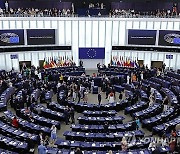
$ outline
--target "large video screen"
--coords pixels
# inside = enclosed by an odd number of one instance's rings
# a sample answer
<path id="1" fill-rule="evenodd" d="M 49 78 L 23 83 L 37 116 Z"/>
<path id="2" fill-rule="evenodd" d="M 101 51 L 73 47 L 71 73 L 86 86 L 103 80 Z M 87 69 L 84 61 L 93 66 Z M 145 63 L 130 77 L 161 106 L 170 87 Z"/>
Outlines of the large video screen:
<path id="1" fill-rule="evenodd" d="M 155 45 L 156 41 L 156 30 L 130 30 L 132 29 L 128 30 L 128 44 L 131 45 Z"/>
<path id="2" fill-rule="evenodd" d="M 27 44 L 30 45 L 46 45 L 55 44 L 55 30 L 53 29 L 31 29 L 27 30 Z"/>
<path id="3" fill-rule="evenodd" d="M 159 33 L 159 41 L 158 45 L 165 46 L 180 46 L 180 31 L 174 31 L 164 30 L 160 30 Z"/>
<path id="4" fill-rule="evenodd" d="M 79 59 L 105 59 L 105 48 L 79 48 Z"/>
<path id="5" fill-rule="evenodd" d="M 24 45 L 24 30 L 0 30 L 0 46 L 11 46 Z"/>

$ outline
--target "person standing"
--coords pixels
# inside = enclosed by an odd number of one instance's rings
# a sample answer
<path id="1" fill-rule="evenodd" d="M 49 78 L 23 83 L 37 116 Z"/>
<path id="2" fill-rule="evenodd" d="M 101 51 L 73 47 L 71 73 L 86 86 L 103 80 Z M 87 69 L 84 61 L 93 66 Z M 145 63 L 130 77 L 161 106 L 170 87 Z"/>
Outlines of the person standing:
<path id="1" fill-rule="evenodd" d="M 131 76 L 127 75 L 127 84 L 130 84 L 130 77 Z"/>
<path id="2" fill-rule="evenodd" d="M 119 95 L 119 101 L 121 101 L 123 97 L 123 91 L 121 91 Z"/>
<path id="3" fill-rule="evenodd" d="M 46 154 L 46 148 L 43 143 L 43 141 L 41 141 L 41 143 L 38 147 L 38 154 Z"/>
<path id="4" fill-rule="evenodd" d="M 76 101 L 76 91 L 74 87 L 73 92 L 73 101 Z"/>
<path id="5" fill-rule="evenodd" d="M 81 59 L 79 63 L 81 68 L 82 66 L 83 68 L 83 61 Z"/>
<path id="6" fill-rule="evenodd" d="M 14 117 L 12 121 L 12 125 L 17 128 L 19 127 L 19 123 L 16 117 Z"/>
<path id="7" fill-rule="evenodd" d="M 5 3 L 5 9 L 7 13 L 9 9 L 9 5 L 7 1 Z"/>
<path id="8" fill-rule="evenodd" d="M 77 95 L 78 97 L 78 103 L 79 103 L 81 99 L 81 94 L 79 90 Z"/>
<path id="9" fill-rule="evenodd" d="M 140 121 L 138 117 L 135 117 L 136 125 L 136 130 L 138 130 L 140 126 Z"/>
<path id="10" fill-rule="evenodd" d="M 67 106 L 64 111 L 65 121 L 66 125 L 68 125 L 69 119 L 69 114 Z"/>
<path id="11" fill-rule="evenodd" d="M 57 137 L 57 129 L 55 125 L 52 125 L 51 130 L 51 136 L 52 144 L 53 146 L 55 142 Z"/>
<path id="12" fill-rule="evenodd" d="M 75 112 L 73 107 L 71 107 L 70 110 L 70 116 L 72 123 L 71 121 L 72 124 L 75 123 L 74 112 Z"/>
<path id="13" fill-rule="evenodd" d="M 168 107 L 168 97 L 166 96 L 163 102 L 164 107 L 163 111 L 166 111 Z"/>
<path id="14" fill-rule="evenodd" d="M 121 147 L 122 151 L 127 151 L 128 145 L 128 144 L 125 137 L 123 137 L 121 143 Z"/>
<path id="15" fill-rule="evenodd" d="M 88 101 L 88 90 L 85 90 L 84 93 L 84 102 L 87 103 Z"/>
<path id="16" fill-rule="evenodd" d="M 111 91 L 110 95 L 109 93 L 109 99 L 108 97 L 109 103 L 114 103 L 114 93 Z"/>
<path id="17" fill-rule="evenodd" d="M 101 98 L 101 93 L 98 93 L 98 100 L 99 106 L 101 104 L 102 96 Z"/>

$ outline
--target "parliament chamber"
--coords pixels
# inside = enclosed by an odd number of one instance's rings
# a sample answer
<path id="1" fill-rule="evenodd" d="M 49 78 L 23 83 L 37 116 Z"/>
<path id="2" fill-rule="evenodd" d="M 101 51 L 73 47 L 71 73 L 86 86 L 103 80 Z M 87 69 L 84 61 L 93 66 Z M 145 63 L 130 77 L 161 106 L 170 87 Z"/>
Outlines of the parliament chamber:
<path id="1" fill-rule="evenodd" d="M 82 1 L 72 0 L 21 0 L 0 0 L 0 154 L 159 154 L 180 153 L 180 26 L 180 4 L 178 0 L 162 0 L 158 1 L 152 0 L 124 0 L 120 1 L 114 0 L 86 0 Z"/>

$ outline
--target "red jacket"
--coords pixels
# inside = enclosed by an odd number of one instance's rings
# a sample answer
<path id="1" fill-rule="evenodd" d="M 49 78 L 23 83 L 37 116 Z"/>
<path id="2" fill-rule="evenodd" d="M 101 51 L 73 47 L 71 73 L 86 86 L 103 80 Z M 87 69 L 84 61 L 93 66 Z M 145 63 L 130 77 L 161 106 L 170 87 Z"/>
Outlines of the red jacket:
<path id="1" fill-rule="evenodd" d="M 18 126 L 19 124 L 17 119 L 13 119 L 12 121 L 12 125 L 17 128 L 18 128 Z"/>

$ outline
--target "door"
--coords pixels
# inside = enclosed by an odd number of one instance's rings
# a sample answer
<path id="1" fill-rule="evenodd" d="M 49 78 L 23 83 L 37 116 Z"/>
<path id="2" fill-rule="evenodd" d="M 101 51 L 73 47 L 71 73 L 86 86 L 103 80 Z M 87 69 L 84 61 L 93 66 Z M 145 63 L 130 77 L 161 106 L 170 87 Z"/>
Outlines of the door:
<path id="1" fill-rule="evenodd" d="M 151 61 L 151 67 L 153 68 L 157 67 L 155 68 L 162 68 L 163 62 L 164 61 Z"/>
<path id="2" fill-rule="evenodd" d="M 39 64 L 40 68 L 43 68 L 44 60 L 39 60 Z"/>

